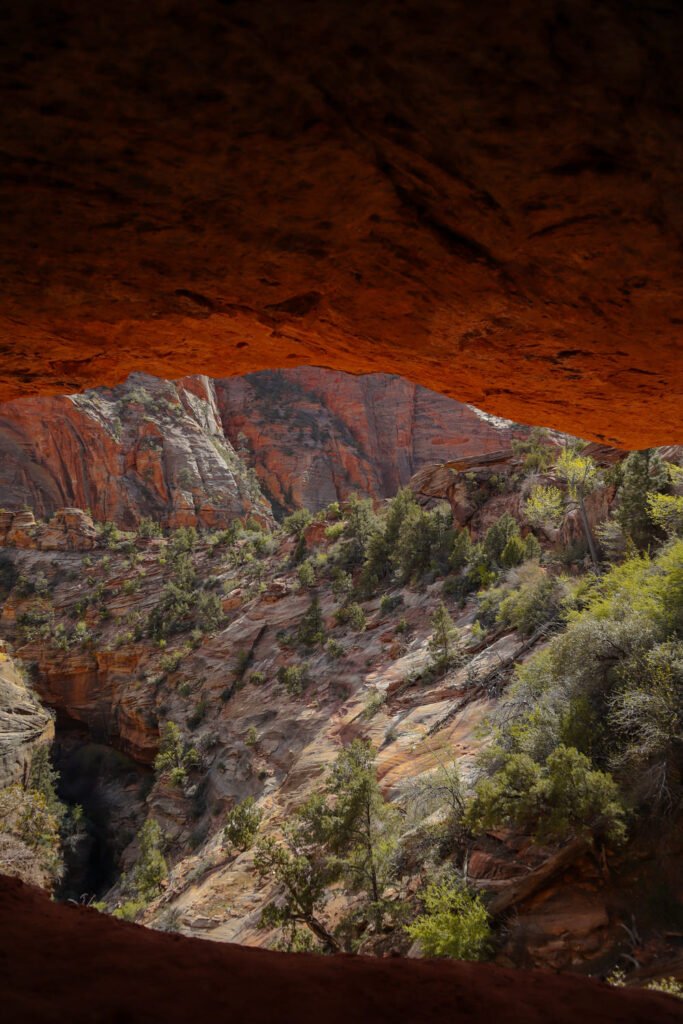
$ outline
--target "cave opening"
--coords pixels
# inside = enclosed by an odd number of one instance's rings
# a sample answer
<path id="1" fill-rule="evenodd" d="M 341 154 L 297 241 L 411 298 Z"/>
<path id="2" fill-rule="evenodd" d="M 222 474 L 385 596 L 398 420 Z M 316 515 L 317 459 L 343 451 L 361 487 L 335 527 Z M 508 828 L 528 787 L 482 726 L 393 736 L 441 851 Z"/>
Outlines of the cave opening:
<path id="1" fill-rule="evenodd" d="M 89 730 L 59 710 L 55 719 L 55 740 L 51 750 L 52 763 L 59 774 L 57 796 L 72 813 L 75 807 L 83 810 L 77 829 L 64 846 L 64 873 L 55 891 L 56 898 L 90 904 L 101 898 L 114 884 L 124 869 L 121 856 L 132 841 L 145 813 L 145 800 L 153 782 L 151 770 L 135 761 L 110 743 L 95 739 Z"/>

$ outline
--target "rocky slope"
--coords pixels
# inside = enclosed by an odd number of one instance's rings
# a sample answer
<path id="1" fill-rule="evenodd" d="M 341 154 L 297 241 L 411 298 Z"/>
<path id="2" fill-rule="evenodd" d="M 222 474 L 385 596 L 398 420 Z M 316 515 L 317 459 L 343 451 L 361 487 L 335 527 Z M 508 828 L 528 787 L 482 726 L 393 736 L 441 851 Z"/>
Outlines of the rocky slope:
<path id="1" fill-rule="evenodd" d="M 161 642 L 149 633 L 148 621 L 177 573 L 171 540 L 124 537 L 107 547 L 100 538 L 93 548 L 87 517 L 82 517 L 82 549 L 73 536 L 68 550 L 43 549 L 41 537 L 50 527 L 29 524 L 4 551 L 17 579 L 43 580 L 39 594 L 14 585 L 3 604 L 0 631 L 30 670 L 37 694 L 56 711 L 62 733 L 123 752 L 145 769 L 158 753 L 163 722 L 174 721 L 201 761 L 181 786 L 160 775 L 147 790 L 133 774 L 126 786 L 93 776 L 93 790 L 82 789 L 79 798 L 87 808 L 93 800 L 105 818 L 118 823 L 115 842 L 119 868 L 129 868 L 139 854 L 135 841 L 121 848 L 146 814 L 160 822 L 173 866 L 162 896 L 146 911 L 145 921 L 216 940 L 259 945 L 273 943 L 275 934 L 259 925 L 260 912 L 275 895 L 255 874 L 252 851 L 239 853 L 223 845 L 222 824 L 229 809 L 251 795 L 264 813 L 263 833 L 276 836 L 293 809 L 315 791 L 339 750 L 357 736 L 369 738 L 378 749 L 377 766 L 383 793 L 410 816 L 414 790 L 447 758 L 455 757 L 466 780 L 484 741 L 480 729 L 516 663 L 527 658 L 542 638 L 527 640 L 510 630 L 496 631 L 483 642 L 473 625 L 476 603 L 448 602 L 469 651 L 468 663 L 441 678 L 420 680 L 428 666 L 431 617 L 442 596 L 441 583 L 393 588 L 389 605 L 377 596 L 362 603 L 366 625 L 362 631 L 335 618 L 341 600 L 323 574 L 335 547 L 335 519 L 310 524 L 304 535 L 321 580 L 317 588 L 328 645 L 304 650 L 295 635 L 312 598 L 292 562 L 295 538 L 248 531 L 230 545 L 219 535 L 202 535 L 188 552 L 204 591 L 218 596 L 225 618 L 218 629 L 170 634 Z M 514 906 L 496 955 L 500 963 L 599 970 L 613 958 L 629 908 L 618 885 L 607 884 L 583 846 L 553 860 L 553 854 L 496 834 L 478 840 L 469 857 L 470 882 L 501 901 L 506 913 Z M 468 474 L 473 491 L 490 495 L 468 519 L 476 537 L 505 510 L 520 516 L 518 496 L 501 494 L 485 468 Z M 400 885 L 404 898 L 413 901 L 423 867 L 417 853 Z M 305 670 L 301 692 L 283 685 L 281 672 L 292 665 Z M 329 910 L 335 922 L 349 909 L 339 898 Z M 640 863 L 641 874 L 655 866 L 651 850 Z M 393 939 L 404 952 L 409 948 L 399 931 Z"/>
<path id="2" fill-rule="evenodd" d="M 43 517 L 67 505 L 91 510 L 95 518 L 131 528 L 147 515 L 169 527 L 184 525 L 222 526 L 250 514 L 269 517 L 271 506 L 279 513 L 302 507 L 316 510 L 354 491 L 375 498 L 389 497 L 425 465 L 508 446 L 512 427 L 491 422 L 471 408 L 387 374 L 361 377 L 308 368 L 294 371 L 265 373 L 218 381 L 199 376 L 172 383 L 134 373 L 124 385 L 63 398 L 35 398 L 0 405 L 0 508 L 19 509 L 26 505 Z"/>
<path id="3" fill-rule="evenodd" d="M 38 745 L 51 745 L 55 735 L 53 718 L 30 689 L 22 672 L 0 641 L 0 789 L 27 780 L 33 754 Z"/>

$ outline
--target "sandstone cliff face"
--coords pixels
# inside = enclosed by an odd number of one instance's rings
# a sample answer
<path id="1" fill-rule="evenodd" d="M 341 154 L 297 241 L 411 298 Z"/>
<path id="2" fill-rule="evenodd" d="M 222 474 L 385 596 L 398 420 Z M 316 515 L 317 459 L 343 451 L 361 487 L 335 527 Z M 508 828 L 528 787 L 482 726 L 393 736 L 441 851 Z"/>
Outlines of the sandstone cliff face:
<path id="1" fill-rule="evenodd" d="M 392 495 L 424 466 L 495 449 L 508 444 L 512 426 L 492 423 L 474 409 L 396 377 L 378 374 L 360 377 L 311 368 L 283 372 L 269 372 L 218 381 L 196 376 L 172 383 L 135 373 L 120 388 L 96 390 L 68 398 L 31 399 L 0 405 L 0 505 L 15 510 L 27 505 L 43 517 L 68 504 L 92 511 L 97 520 L 111 520 L 123 528 L 135 526 L 143 516 L 151 515 L 168 526 L 199 525 L 219 527 L 248 514 L 269 517 L 270 508 L 259 489 L 259 483 L 277 513 L 303 507 L 316 510 L 355 491 L 377 499 Z"/>
<path id="2" fill-rule="evenodd" d="M 54 737 L 54 724 L 52 716 L 45 710 L 27 685 L 23 675 L 0 640 L 0 789 L 27 778 L 33 752 L 38 745 L 50 743 Z"/>
<path id="3" fill-rule="evenodd" d="M 290 509 L 303 506 L 315 511 L 355 491 L 376 498 L 390 497 L 422 467 L 469 455 L 486 453 L 508 444 L 514 426 L 503 423 L 497 425 L 471 408 L 398 377 L 382 374 L 358 376 L 308 367 L 294 370 L 266 372 L 218 381 L 216 387 L 224 427 L 233 444 L 247 450 L 263 488 L 277 507 Z"/>
<path id="4" fill-rule="evenodd" d="M 91 510 L 96 519 L 112 521 L 123 527 L 134 527 L 143 516 L 151 516 L 171 527 L 190 525 L 223 526 L 233 519 L 252 513 L 268 518 L 269 510 L 248 470 L 225 437 L 219 420 L 213 383 L 204 377 L 193 377 L 175 384 L 134 373 L 125 384 L 113 389 L 100 389 L 76 396 L 25 400 L 0 406 L 0 504 L 15 509 L 26 504 L 43 517 L 66 505 Z"/>

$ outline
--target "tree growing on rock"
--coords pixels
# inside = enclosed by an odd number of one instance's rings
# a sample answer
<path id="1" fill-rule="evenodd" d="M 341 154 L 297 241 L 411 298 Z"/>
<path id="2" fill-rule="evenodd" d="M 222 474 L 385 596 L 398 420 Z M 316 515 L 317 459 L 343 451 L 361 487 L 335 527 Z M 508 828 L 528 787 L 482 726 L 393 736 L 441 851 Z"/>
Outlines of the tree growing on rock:
<path id="1" fill-rule="evenodd" d="M 254 842 L 263 817 L 263 812 L 256 804 L 254 798 L 250 796 L 232 808 L 227 817 L 223 835 L 225 842 L 242 851 L 249 849 Z"/>
<path id="2" fill-rule="evenodd" d="M 297 639 L 300 644 L 309 647 L 313 647 L 323 642 L 325 638 L 325 630 L 323 617 L 319 599 L 316 594 L 312 600 L 310 606 L 301 618 L 297 632 Z"/>
<path id="3" fill-rule="evenodd" d="M 367 909 L 378 927 L 384 910 L 386 889 L 394 874 L 394 858 L 398 840 L 399 812 L 384 799 L 377 780 L 374 749 L 368 741 L 357 740 L 341 752 L 331 770 L 326 791 L 332 802 L 328 822 L 327 843 L 332 856 L 332 860 L 352 891 L 363 893 Z"/>
<path id="4" fill-rule="evenodd" d="M 428 644 L 428 649 L 431 656 L 431 667 L 440 672 L 444 672 L 461 659 L 461 647 L 460 634 L 443 602 L 441 602 L 432 617 L 431 622 L 433 632 Z"/>
<path id="5" fill-rule="evenodd" d="M 624 534 L 640 549 L 645 548 L 653 536 L 653 522 L 649 513 L 648 498 L 650 494 L 659 494 L 666 490 L 668 483 L 668 476 L 665 463 L 653 449 L 631 452 L 625 460 L 622 469 L 622 481 L 617 493 L 618 504 L 615 517 Z"/>
<path id="6" fill-rule="evenodd" d="M 320 814 L 319 802 L 314 798 L 297 812 L 286 825 L 280 841 L 269 835 L 257 843 L 254 858 L 254 867 L 261 880 L 270 880 L 278 887 L 279 893 L 261 914 L 260 925 L 264 928 L 282 928 L 289 939 L 289 948 L 293 943 L 300 925 L 306 926 L 327 952 L 340 952 L 339 943 L 325 922 L 324 913 L 327 900 L 327 888 L 334 876 L 324 845 L 318 821 Z"/>
<path id="7" fill-rule="evenodd" d="M 159 750 L 154 762 L 155 771 L 159 777 L 167 776 L 174 785 L 183 786 L 187 781 L 189 771 L 198 766 L 200 760 L 198 752 L 195 748 L 186 743 L 177 724 L 172 721 L 167 721 L 162 728 Z"/>

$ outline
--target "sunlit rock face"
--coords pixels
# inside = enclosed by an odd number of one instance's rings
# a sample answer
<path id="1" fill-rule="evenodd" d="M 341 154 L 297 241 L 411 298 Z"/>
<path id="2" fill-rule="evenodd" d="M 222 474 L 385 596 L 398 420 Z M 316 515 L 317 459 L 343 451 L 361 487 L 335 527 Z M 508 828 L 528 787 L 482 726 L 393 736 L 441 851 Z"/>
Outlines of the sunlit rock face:
<path id="1" fill-rule="evenodd" d="M 217 377 L 263 368 L 317 364 L 349 371 L 389 371 L 519 421 L 542 423 L 634 448 L 680 439 L 683 329 L 680 181 L 683 100 L 679 65 L 683 9 L 671 0 L 656 4 L 518 3 L 491 8 L 458 0 L 379 0 L 350 13 L 345 3 L 194 3 L 191 11 L 166 0 L 106 7 L 96 15 L 86 0 L 27 1 L 4 12 L 1 35 L 5 49 L 1 244 L 3 289 L 0 397 L 74 390 L 121 380 L 136 368 L 169 378 L 203 371 Z"/>
<path id="2" fill-rule="evenodd" d="M 48 516 L 67 504 L 91 511 L 95 517 L 131 529 L 148 515 L 168 527 L 193 526 L 220 527 L 251 514 L 268 521 L 272 510 L 223 431 L 213 381 L 200 376 L 173 383 L 137 373 L 115 389 L 98 389 L 74 396 L 41 396 L 0 405 L 0 507 L 16 510 L 28 505 L 39 516 Z M 42 541 L 27 546 L 45 547 Z"/>

